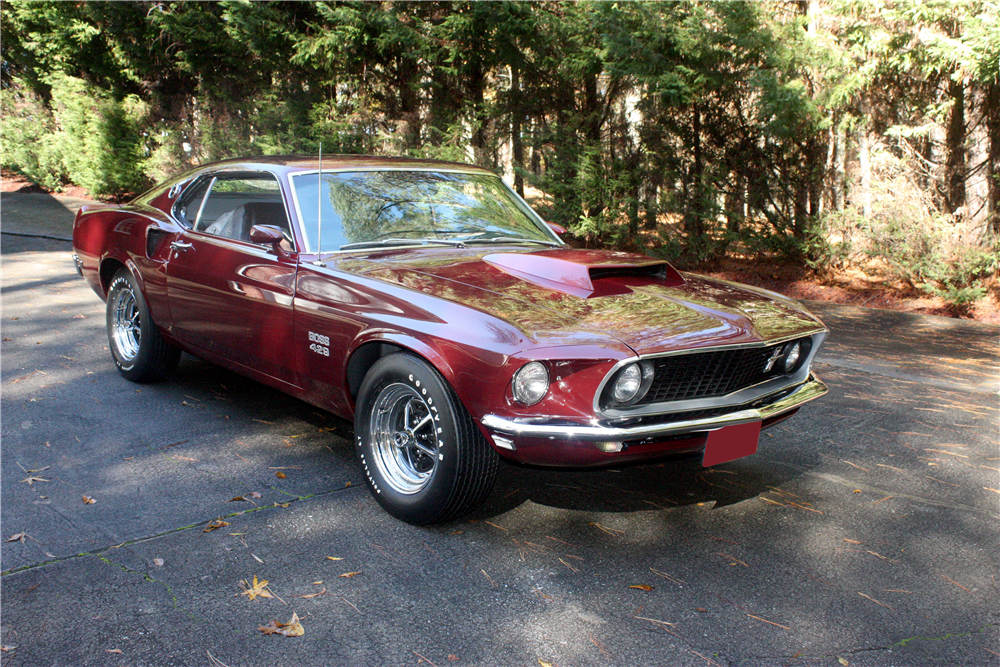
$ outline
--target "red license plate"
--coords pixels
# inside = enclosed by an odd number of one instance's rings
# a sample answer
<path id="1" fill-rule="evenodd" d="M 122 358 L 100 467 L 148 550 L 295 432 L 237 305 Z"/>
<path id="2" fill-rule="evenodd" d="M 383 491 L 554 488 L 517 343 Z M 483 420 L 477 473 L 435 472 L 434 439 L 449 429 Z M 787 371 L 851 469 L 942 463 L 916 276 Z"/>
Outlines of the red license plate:
<path id="1" fill-rule="evenodd" d="M 729 426 L 709 432 L 703 458 L 703 466 L 708 467 L 755 454 L 757 450 L 761 426 L 761 422 L 757 421 L 748 423 Z"/>

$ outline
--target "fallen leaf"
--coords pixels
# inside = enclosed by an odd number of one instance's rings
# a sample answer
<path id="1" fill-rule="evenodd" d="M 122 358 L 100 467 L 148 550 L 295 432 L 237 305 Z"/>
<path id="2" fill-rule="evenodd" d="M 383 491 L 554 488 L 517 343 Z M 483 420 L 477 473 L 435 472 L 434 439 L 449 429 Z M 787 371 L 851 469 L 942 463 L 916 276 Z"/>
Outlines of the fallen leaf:
<path id="1" fill-rule="evenodd" d="M 120 649 L 107 649 L 106 652 L 114 654 L 123 654 L 123 651 Z"/>
<path id="2" fill-rule="evenodd" d="M 653 586 L 644 584 L 640 584 L 638 585 L 630 585 L 629 588 L 642 590 L 648 592 L 653 590 L 654 588 Z"/>
<path id="3" fill-rule="evenodd" d="M 459 659 L 458 655 L 453 654 L 449 654 L 446 658 L 450 661 L 458 661 Z"/>
<path id="4" fill-rule="evenodd" d="M 249 494 L 251 498 L 257 499 L 261 498 L 261 494 L 258 492 L 254 491 Z"/>
<path id="5" fill-rule="evenodd" d="M 344 559 L 341 557 L 337 557 L 327 556 L 326 559 L 332 561 L 340 561 Z"/>
<path id="6" fill-rule="evenodd" d="M 552 663 L 539 659 L 538 658 L 538 662 L 540 666 L 541 667 L 553 667 Z"/>
<path id="7" fill-rule="evenodd" d="M 338 577 L 343 578 L 351 578 L 357 575 L 361 574 L 360 570 L 353 572 L 348 572 L 338 575 Z"/>
<path id="8" fill-rule="evenodd" d="M 258 580 L 257 576 L 254 574 L 252 587 L 247 584 L 246 580 L 240 582 L 243 589 L 242 593 L 248 596 L 250 600 L 254 600 L 257 596 L 264 598 L 271 598 L 275 597 L 266 589 L 268 582 L 267 580 Z"/>
<path id="9" fill-rule="evenodd" d="M 263 564 L 264 564 L 264 561 L 251 552 L 251 554 L 250 554 L 258 563 Z"/>
<path id="10" fill-rule="evenodd" d="M 82 498 L 83 503 L 88 505 L 90 504 L 94 504 L 97 502 L 96 499 L 86 495 L 83 495 Z"/>
<path id="11" fill-rule="evenodd" d="M 236 501 L 243 502 L 247 502 L 247 499 L 242 496 L 237 496 L 225 502 L 238 502 Z"/>
<path id="12" fill-rule="evenodd" d="M 37 476 L 30 476 L 31 475 L 20 481 L 27 482 L 32 487 L 34 482 L 47 482 L 52 480 L 45 478 Z"/>
<path id="13" fill-rule="evenodd" d="M 845 667 L 847 667 L 849 664 L 848 660 L 842 657 L 838 657 L 838 662 Z"/>
<path id="14" fill-rule="evenodd" d="M 297 597 L 305 599 L 309 599 L 325 595 L 327 594 L 327 590 L 325 587 L 320 591 L 315 593 L 309 594 L 298 595 L 292 597 Z"/>
<path id="15" fill-rule="evenodd" d="M 276 471 L 276 477 L 280 479 L 284 479 L 288 476 L 286 474 L 280 471 Z"/>
<path id="16" fill-rule="evenodd" d="M 203 533 L 211 531 L 225 526 L 229 526 L 231 524 L 220 519 L 216 519 L 209 522 L 206 527 L 203 531 Z"/>
<path id="17" fill-rule="evenodd" d="M 4 652 L 4 653 L 16 650 L 18 646 L 14 645 L 7 645 L 3 644 L 5 645 L 0 645 L 0 651 Z"/>
<path id="18" fill-rule="evenodd" d="M 153 561 L 154 565 L 158 567 L 162 567 L 164 564 L 164 559 L 160 558 L 154 558 Z"/>
<path id="19" fill-rule="evenodd" d="M 304 629 L 299 620 L 296 613 L 294 611 L 289 623 L 282 623 L 272 620 L 270 624 L 266 626 L 259 626 L 258 630 L 266 635 L 279 634 L 288 637 L 295 637 L 304 635 Z"/>
<path id="20" fill-rule="evenodd" d="M 24 543 L 27 534 L 23 532 L 19 532 L 12 535 L 6 539 L 6 542 L 13 542 L 18 541 Z"/>
<path id="21" fill-rule="evenodd" d="M 323 580 L 319 580 L 311 582 L 312 585 L 319 585 L 323 584 Z"/>
<path id="22" fill-rule="evenodd" d="M 81 314 L 76 315 L 71 319 L 85 319 L 88 317 L 87 316 L 81 313 Z"/>

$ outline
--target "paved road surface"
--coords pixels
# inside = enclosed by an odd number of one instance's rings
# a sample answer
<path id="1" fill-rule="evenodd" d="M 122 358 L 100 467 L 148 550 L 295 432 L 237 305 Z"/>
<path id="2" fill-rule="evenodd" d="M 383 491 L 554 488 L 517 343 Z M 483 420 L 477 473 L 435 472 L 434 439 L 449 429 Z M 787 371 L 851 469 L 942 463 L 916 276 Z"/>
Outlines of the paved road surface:
<path id="1" fill-rule="evenodd" d="M 2 539 L 22 533 L 24 540 L 2 543 L 2 665 L 560 665 L 792 666 L 799 665 L 1000 665 L 998 379 L 1000 328 L 950 319 L 814 304 L 833 332 L 816 365 L 832 393 L 763 435 L 757 456 L 707 470 L 689 462 L 595 472 L 549 472 L 504 466 L 488 505 L 469 519 L 433 528 L 414 528 L 389 518 L 369 497 L 353 455 L 350 424 L 186 355 L 172 382 L 138 387 L 121 379 L 109 361 L 102 303 L 73 271 L 66 242 L 11 234 L 69 235 L 72 203 L 41 195 L 4 195 L 2 202 Z M 303 623 L 303 637 L 265 636 L 256 628 L 296 613 Z M 255 576 L 267 580 L 270 599 L 240 594 Z M 206 533 L 212 520 L 229 524 Z"/>

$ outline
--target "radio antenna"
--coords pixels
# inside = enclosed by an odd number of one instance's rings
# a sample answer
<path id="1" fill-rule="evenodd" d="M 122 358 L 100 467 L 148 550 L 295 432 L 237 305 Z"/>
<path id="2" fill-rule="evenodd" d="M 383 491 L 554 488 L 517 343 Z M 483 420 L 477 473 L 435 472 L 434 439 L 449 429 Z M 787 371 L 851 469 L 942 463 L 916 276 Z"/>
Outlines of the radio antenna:
<path id="1" fill-rule="evenodd" d="M 320 142 L 319 147 L 317 197 L 317 210 L 318 236 L 317 260 L 312 263 L 319 266 L 327 266 L 322 261 L 322 169 L 322 142 Z"/>

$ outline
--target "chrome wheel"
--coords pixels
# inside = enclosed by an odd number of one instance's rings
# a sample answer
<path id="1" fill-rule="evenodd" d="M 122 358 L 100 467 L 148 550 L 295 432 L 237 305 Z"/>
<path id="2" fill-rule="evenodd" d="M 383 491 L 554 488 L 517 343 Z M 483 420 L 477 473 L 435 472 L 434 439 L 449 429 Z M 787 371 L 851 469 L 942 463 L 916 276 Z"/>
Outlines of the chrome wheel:
<path id="1" fill-rule="evenodd" d="M 141 331 L 140 312 L 133 291 L 129 288 L 118 291 L 114 296 L 114 300 L 112 304 L 112 326 L 111 337 L 119 355 L 123 361 L 130 361 L 136 358 L 140 349 Z"/>
<path id="2" fill-rule="evenodd" d="M 397 382 L 386 386 L 378 393 L 370 418 L 370 429 L 374 463 L 386 483 L 398 493 L 409 495 L 417 493 L 426 486 L 433 473 L 439 457 L 437 432 L 431 408 L 422 396 L 411 386 Z"/>

